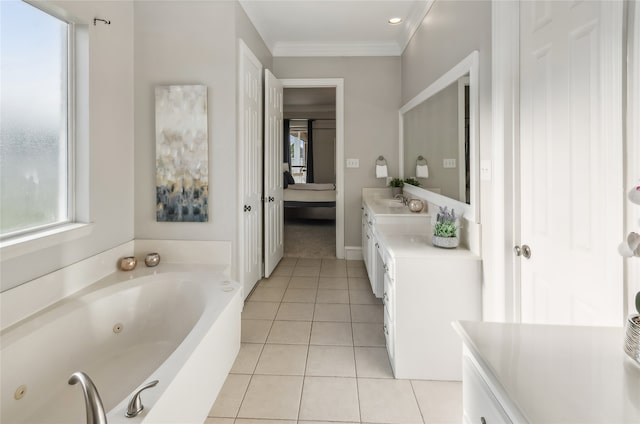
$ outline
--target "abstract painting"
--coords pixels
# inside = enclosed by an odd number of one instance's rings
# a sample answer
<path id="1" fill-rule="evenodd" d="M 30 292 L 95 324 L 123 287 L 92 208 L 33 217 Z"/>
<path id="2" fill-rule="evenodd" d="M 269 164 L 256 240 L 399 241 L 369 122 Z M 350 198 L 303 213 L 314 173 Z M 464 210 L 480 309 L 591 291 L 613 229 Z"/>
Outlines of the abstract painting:
<path id="1" fill-rule="evenodd" d="M 207 120 L 207 87 L 202 85 L 187 85 L 181 86 L 174 85 L 170 86 L 159 86 L 155 88 L 156 138 L 156 217 L 158 222 L 208 222 L 208 143 Z"/>

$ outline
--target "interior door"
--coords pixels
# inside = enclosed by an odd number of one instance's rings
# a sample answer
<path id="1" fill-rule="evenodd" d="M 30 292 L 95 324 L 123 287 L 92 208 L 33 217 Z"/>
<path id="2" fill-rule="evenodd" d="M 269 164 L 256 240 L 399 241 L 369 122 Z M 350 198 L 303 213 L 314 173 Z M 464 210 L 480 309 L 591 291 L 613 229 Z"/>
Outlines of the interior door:
<path id="1" fill-rule="evenodd" d="M 620 240 L 622 225 L 622 119 L 621 102 L 623 19 L 622 1 L 528 1 L 521 3 L 520 29 L 520 66 L 521 88 L 520 126 L 521 158 L 521 313 L 522 322 L 585 325 L 620 325 L 622 317 L 622 262 L 617 253 L 615 239 Z"/>
<path id="2" fill-rule="evenodd" d="M 247 297 L 262 274 L 262 118 L 263 114 L 262 95 L 262 65 L 256 57 L 244 43 L 240 40 L 239 55 L 239 71 L 238 82 L 239 86 L 238 133 L 238 173 L 239 195 L 239 235 L 238 239 L 239 279 L 243 285 L 244 297 Z"/>
<path id="3" fill-rule="evenodd" d="M 265 73 L 265 127 L 264 160 L 264 251 L 265 277 L 269 277 L 283 256 L 284 250 L 284 215 L 282 162 L 283 164 L 283 84 L 266 68 Z"/>

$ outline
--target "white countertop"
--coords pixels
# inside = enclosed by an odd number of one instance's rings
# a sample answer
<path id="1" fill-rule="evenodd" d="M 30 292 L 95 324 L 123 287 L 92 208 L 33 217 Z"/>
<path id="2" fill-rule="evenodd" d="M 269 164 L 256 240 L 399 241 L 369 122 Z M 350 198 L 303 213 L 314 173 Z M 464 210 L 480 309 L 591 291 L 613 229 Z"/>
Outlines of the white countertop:
<path id="1" fill-rule="evenodd" d="M 446 249 L 432 246 L 432 232 L 409 234 L 397 230 L 392 224 L 388 225 L 378 225 L 377 236 L 382 244 L 396 257 L 424 257 L 427 255 L 431 257 L 464 258 L 476 260 L 481 258 L 474 254 L 469 250 L 460 246 L 454 249 Z"/>
<path id="2" fill-rule="evenodd" d="M 580 327 L 473 322 L 458 322 L 454 327 L 478 362 L 491 388 L 512 418 L 520 418 L 532 424 L 561 423 L 565 424 L 604 423 L 640 423 L 640 367 L 623 352 L 624 328 Z"/>

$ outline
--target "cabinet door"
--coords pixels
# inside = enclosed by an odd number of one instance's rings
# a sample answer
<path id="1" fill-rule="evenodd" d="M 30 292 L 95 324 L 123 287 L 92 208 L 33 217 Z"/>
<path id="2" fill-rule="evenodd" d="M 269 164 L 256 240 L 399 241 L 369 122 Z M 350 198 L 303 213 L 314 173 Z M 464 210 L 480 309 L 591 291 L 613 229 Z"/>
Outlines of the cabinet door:
<path id="1" fill-rule="evenodd" d="M 368 225 L 367 221 L 368 215 L 367 209 L 363 207 L 362 210 L 362 231 L 361 235 L 362 243 L 362 252 L 363 260 L 368 271 L 369 266 L 368 253 L 368 246 L 367 231 Z"/>
<path id="2" fill-rule="evenodd" d="M 468 357 L 464 357 L 463 362 L 463 414 L 464 422 L 471 424 L 511 424 L 512 422 L 508 417 L 503 409 Z"/>

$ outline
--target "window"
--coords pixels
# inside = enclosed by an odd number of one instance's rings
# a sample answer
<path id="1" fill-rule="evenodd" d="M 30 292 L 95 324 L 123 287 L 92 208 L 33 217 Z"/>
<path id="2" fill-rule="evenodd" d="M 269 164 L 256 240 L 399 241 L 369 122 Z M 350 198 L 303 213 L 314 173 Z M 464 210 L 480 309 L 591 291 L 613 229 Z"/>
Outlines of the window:
<path id="1" fill-rule="evenodd" d="M 72 81 L 69 49 L 72 32 L 70 24 L 29 4 L 14 0 L 0 1 L 0 72 L 1 77 L 0 134 L 0 238 L 5 239 L 67 223 L 73 220 L 72 203 L 72 133 L 70 129 Z"/>

